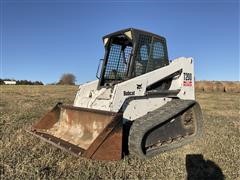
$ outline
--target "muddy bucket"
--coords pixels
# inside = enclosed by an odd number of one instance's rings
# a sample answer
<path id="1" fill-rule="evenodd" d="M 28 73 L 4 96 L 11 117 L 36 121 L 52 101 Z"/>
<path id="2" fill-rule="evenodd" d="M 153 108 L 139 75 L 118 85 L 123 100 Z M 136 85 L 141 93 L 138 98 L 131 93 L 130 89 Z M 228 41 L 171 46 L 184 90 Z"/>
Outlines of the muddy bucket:
<path id="1" fill-rule="evenodd" d="M 93 159 L 104 160 L 118 160 L 122 158 L 122 113 L 117 113 L 105 111 L 82 108 L 67 105 L 63 105 L 59 102 L 53 109 L 44 116 L 41 120 L 34 124 L 28 132 L 52 144 L 57 147 L 67 151 L 75 155 L 81 156 Z"/>

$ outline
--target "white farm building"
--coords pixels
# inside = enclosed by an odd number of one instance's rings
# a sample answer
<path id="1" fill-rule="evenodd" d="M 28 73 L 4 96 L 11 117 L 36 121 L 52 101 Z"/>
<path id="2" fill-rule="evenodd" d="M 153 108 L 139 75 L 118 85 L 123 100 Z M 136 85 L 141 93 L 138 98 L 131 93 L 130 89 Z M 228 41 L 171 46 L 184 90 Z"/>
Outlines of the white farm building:
<path id="1" fill-rule="evenodd" d="M 4 81 L 4 84 L 9 85 L 16 85 L 16 81 Z"/>

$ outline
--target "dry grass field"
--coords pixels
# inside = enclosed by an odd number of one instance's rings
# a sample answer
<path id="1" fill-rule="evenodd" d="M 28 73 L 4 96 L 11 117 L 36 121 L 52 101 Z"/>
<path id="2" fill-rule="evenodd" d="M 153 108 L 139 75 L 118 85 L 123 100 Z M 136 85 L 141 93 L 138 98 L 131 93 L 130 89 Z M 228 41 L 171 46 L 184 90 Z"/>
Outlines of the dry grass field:
<path id="1" fill-rule="evenodd" d="M 158 156 L 148 160 L 140 160 L 128 155 L 123 160 L 116 162 L 94 161 L 81 158 L 77 158 L 58 149 L 25 132 L 25 129 L 41 117 L 58 102 L 63 102 L 67 104 L 72 104 L 77 88 L 76 86 L 0 86 L 1 90 L 0 105 L 0 179 L 165 179 L 203 179 L 207 177 L 210 179 L 230 179 L 228 180 L 240 179 L 240 113 L 240 93 L 208 92 L 197 92 L 197 99 L 202 106 L 204 118 L 204 133 L 202 137 L 190 144 L 178 149 L 158 155 Z"/>

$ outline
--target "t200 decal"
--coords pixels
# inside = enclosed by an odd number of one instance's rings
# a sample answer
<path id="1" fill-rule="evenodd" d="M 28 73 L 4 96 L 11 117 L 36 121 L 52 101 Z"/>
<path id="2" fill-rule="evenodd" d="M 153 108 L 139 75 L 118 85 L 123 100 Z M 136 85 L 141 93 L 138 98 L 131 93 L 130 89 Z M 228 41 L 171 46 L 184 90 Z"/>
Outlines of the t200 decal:
<path id="1" fill-rule="evenodd" d="M 184 86 L 192 86 L 192 73 L 184 73 L 183 87 Z"/>

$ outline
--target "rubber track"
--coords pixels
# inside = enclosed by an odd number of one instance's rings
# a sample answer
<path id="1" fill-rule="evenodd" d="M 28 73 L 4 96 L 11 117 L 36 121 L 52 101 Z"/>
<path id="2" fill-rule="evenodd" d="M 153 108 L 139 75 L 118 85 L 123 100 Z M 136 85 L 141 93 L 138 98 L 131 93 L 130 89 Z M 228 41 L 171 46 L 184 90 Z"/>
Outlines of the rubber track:
<path id="1" fill-rule="evenodd" d="M 201 134 L 202 128 L 202 116 L 201 109 L 199 105 L 196 101 L 192 100 L 186 100 L 174 99 L 172 100 L 161 107 L 151 112 L 150 112 L 134 121 L 131 127 L 129 137 L 129 150 L 130 154 L 134 155 L 140 158 L 146 158 L 151 157 L 160 153 L 166 151 L 177 148 L 186 144 L 190 142 L 194 139 Z M 171 144 L 167 145 L 159 146 L 161 147 L 148 151 L 145 155 L 142 149 L 142 140 L 145 134 L 150 130 L 156 126 L 179 115 L 181 113 L 188 109 L 188 108 L 192 106 L 193 107 L 193 111 L 195 114 L 195 116 L 197 124 L 197 130 L 194 135 L 188 137 Z"/>

